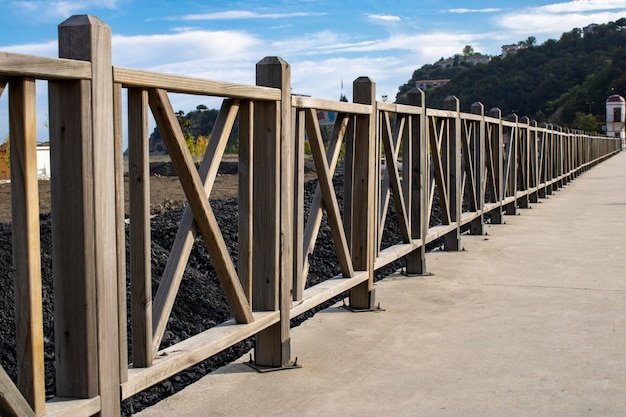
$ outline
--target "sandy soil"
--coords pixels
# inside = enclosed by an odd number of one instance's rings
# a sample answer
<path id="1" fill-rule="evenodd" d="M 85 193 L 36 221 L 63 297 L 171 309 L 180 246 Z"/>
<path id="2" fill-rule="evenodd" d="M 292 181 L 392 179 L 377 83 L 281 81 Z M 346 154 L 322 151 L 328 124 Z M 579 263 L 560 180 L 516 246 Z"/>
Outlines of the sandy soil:
<path id="1" fill-rule="evenodd" d="M 185 202 L 186 198 L 183 190 L 177 177 L 164 177 L 150 176 L 151 188 L 151 207 L 154 214 L 160 213 L 170 208 L 179 206 Z M 238 182 L 237 175 L 221 175 L 216 178 L 216 182 L 210 198 L 236 197 L 237 193 Z M 0 223 L 4 223 L 11 222 L 11 184 L 7 182 L 0 184 Z M 39 195 L 40 213 L 46 213 L 50 212 L 50 181 L 43 180 L 39 182 Z M 128 214 L 128 183 L 126 180 L 126 211 Z"/>

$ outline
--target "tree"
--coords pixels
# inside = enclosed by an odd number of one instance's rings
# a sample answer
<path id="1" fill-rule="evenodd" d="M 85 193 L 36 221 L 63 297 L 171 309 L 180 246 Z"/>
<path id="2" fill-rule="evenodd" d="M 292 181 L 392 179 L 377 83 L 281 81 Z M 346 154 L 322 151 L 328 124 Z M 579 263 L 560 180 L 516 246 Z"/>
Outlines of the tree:
<path id="1" fill-rule="evenodd" d="M 572 128 L 580 130 L 587 132 L 598 132 L 601 130 L 600 127 L 596 121 L 594 116 L 591 114 L 586 114 L 582 112 L 577 112 L 576 117 L 571 126 Z"/>
<path id="2" fill-rule="evenodd" d="M 202 158 L 203 157 L 209 142 L 210 138 L 209 136 L 201 135 L 200 134 L 197 138 L 195 143 L 193 156 L 198 160 Z"/>
<path id="3" fill-rule="evenodd" d="M 523 42 L 524 46 L 528 47 L 526 48 L 531 48 L 535 46 L 536 44 L 536 37 L 534 36 L 530 36 L 524 41 Z"/>
<path id="4" fill-rule="evenodd" d="M 195 155 L 195 143 L 193 135 L 191 134 L 191 130 L 192 124 L 190 119 L 184 116 L 184 113 L 181 109 L 177 114 L 178 119 L 183 133 L 186 144 L 192 156 Z"/>
<path id="5" fill-rule="evenodd" d="M 5 138 L 4 142 L 1 146 L 0 144 L 0 149 L 4 150 L 4 157 L 7 167 L 11 168 L 10 167 L 10 137 L 8 134 Z"/>
<path id="6" fill-rule="evenodd" d="M 201 112 L 208 111 L 208 107 L 206 105 L 202 104 L 201 104 L 197 106 L 196 109 L 197 110 Z"/>
<path id="7" fill-rule="evenodd" d="M 467 58 L 468 57 L 472 56 L 475 52 L 472 46 L 468 45 L 466 45 L 463 49 L 463 56 Z"/>

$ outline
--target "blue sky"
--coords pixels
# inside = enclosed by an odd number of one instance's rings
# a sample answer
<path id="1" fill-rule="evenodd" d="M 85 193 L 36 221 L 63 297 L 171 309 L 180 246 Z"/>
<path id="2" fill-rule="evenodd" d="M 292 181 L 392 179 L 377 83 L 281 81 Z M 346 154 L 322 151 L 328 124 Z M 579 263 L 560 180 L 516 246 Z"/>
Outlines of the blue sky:
<path id="1" fill-rule="evenodd" d="M 0 0 L 0 51 L 57 57 L 57 25 L 73 14 L 89 14 L 99 17 L 112 28 L 114 65 L 248 84 L 254 84 L 255 64 L 266 56 L 279 55 L 291 65 L 293 92 L 321 98 L 338 99 L 341 93 L 342 79 L 346 97 L 351 98 L 351 82 L 359 76 L 370 76 L 377 84 L 378 100 L 385 94 L 393 101 L 399 85 L 407 82 L 415 68 L 461 52 L 465 45 L 471 45 L 475 51 L 493 55 L 499 54 L 501 46 L 535 36 L 539 44 L 550 38 L 558 39 L 563 32 L 592 23 L 604 23 L 626 17 L 626 0 L 537 0 L 524 2 L 507 0 L 447 0 L 343 1 L 309 0 L 174 1 L 154 0 L 20 1 Z M 194 109 L 199 100 L 212 108 L 220 103 L 194 98 L 178 98 L 174 106 L 186 111 Z M 6 93 L 0 100 L 0 142 L 6 134 Z"/>

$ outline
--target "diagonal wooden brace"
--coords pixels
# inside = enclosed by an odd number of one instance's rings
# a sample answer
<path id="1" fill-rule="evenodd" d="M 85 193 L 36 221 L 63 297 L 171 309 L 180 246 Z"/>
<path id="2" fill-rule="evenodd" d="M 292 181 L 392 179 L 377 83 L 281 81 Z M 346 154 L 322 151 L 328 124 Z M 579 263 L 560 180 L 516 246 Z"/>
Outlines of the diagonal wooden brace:
<path id="1" fill-rule="evenodd" d="M 227 249 L 226 245 L 210 205 L 200 177 L 184 139 L 183 134 L 168 97 L 166 91 L 161 89 L 150 89 L 149 94 L 149 103 L 179 177 L 182 186 L 194 215 L 195 221 L 202 235 L 235 319 L 239 323 L 249 323 L 253 321 L 252 312 Z"/>

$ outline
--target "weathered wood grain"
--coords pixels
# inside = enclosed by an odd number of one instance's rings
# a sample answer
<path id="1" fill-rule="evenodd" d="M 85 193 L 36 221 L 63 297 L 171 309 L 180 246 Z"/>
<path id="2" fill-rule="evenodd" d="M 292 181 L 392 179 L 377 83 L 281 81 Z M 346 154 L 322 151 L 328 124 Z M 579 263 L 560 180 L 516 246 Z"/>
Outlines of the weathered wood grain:
<path id="1" fill-rule="evenodd" d="M 326 210 L 328 221 L 338 258 L 340 268 L 345 278 L 354 276 L 354 270 L 340 213 L 339 208 L 332 181 L 332 176 L 328 162 L 325 154 L 323 140 L 314 108 L 306 111 L 307 130 L 309 141 L 316 167 L 316 171 L 322 196 L 324 206 Z"/>
<path id="2" fill-rule="evenodd" d="M 130 255 L 132 342 L 132 362 L 135 367 L 151 366 L 154 353 L 152 347 L 152 288 L 151 257 L 150 198 L 150 180 L 148 138 L 149 134 L 148 123 L 148 95 L 147 90 L 133 88 L 128 90 L 128 171 L 130 226 Z"/>
<path id="3" fill-rule="evenodd" d="M 60 397 L 54 397 L 46 403 L 46 412 L 42 417 L 67 417 L 88 416 L 92 416 L 98 413 L 101 409 L 100 402 L 100 396 L 89 399 L 80 399 Z"/>
<path id="4" fill-rule="evenodd" d="M 155 354 L 159 347 L 187 264 L 197 233 L 197 228 L 191 208 L 187 206 L 184 211 L 179 226 L 170 254 L 155 296 L 152 313 L 153 317 L 152 354 Z M 211 193 L 219 167 L 220 162 L 223 156 L 239 107 L 239 100 L 224 100 L 221 109 L 215 122 L 211 137 L 198 171 L 202 183 L 207 197 Z"/>
<path id="5" fill-rule="evenodd" d="M 337 101 L 327 100 L 301 96 L 292 96 L 291 99 L 292 107 L 299 109 L 314 109 L 318 111 L 327 111 L 340 113 L 361 114 L 370 114 L 372 111 L 372 106 L 367 104 L 352 103 Z"/>
<path id="6" fill-rule="evenodd" d="M 199 362 L 212 356 L 233 345 L 254 335 L 259 332 L 276 324 L 279 320 L 279 311 L 252 313 L 253 319 L 250 324 L 237 324 L 234 320 L 230 320 L 158 352 L 152 366 L 148 368 L 130 368 L 128 381 L 121 384 L 121 398 L 125 399 Z"/>
<path id="7" fill-rule="evenodd" d="M 0 73 L 6 76 L 27 77 L 35 79 L 48 80 L 76 80 L 81 79 L 86 80 L 91 79 L 92 74 L 90 62 L 86 62 L 69 59 L 60 59 L 48 58 L 4 52 L 0 52 Z"/>
<path id="8" fill-rule="evenodd" d="M 87 372 L 88 367 L 80 370 L 98 383 L 93 388 L 96 392 L 83 398 L 90 398 L 99 394 L 101 405 L 101 416 L 116 416 L 120 414 L 119 375 L 119 351 L 118 288 L 117 272 L 115 172 L 113 104 L 113 86 L 111 36 L 111 28 L 97 18 L 86 14 L 69 18 L 59 26 L 59 57 L 91 62 L 91 82 L 86 83 L 90 92 L 81 96 L 80 107 L 88 106 L 81 115 L 90 120 L 88 134 L 71 139 L 92 142 L 74 157 L 82 157 L 86 171 L 92 171 L 82 182 L 84 190 L 91 185 L 92 191 L 78 194 L 93 199 L 91 203 L 83 202 L 85 223 L 89 225 L 80 236 L 83 253 L 92 270 L 93 276 L 80 275 L 78 270 L 73 271 L 78 279 L 93 280 L 94 298 L 88 298 L 93 293 L 87 293 L 86 304 L 95 303 L 96 321 L 96 344 L 85 346 L 97 352 L 96 370 L 92 373 Z M 81 303 L 72 300 L 76 314 L 86 314 L 77 310 L 83 307 Z M 79 381 L 65 381 L 77 385 Z M 64 178 L 69 182 L 77 179 Z M 71 276 L 64 276 L 65 280 L 69 280 Z"/>
<path id="9" fill-rule="evenodd" d="M 123 83 L 124 87 L 149 88 L 163 89 L 169 92 L 176 93 L 190 94 L 245 99 L 274 101 L 280 99 L 282 93 L 278 89 L 259 86 L 254 86 L 209 80 L 200 78 L 195 78 L 177 75 L 153 72 L 119 67 L 113 68 L 115 82 Z"/>
<path id="10" fill-rule="evenodd" d="M 202 235 L 224 291 L 234 316 L 238 323 L 250 323 L 253 319 L 251 309 L 237 275 L 231 258 L 210 205 L 200 177 L 184 139 L 183 134 L 165 90 L 157 89 L 150 89 L 149 94 L 149 103 L 173 162 L 193 213 L 195 221 Z"/>
<path id="11" fill-rule="evenodd" d="M 353 264 L 356 271 L 368 271 L 368 281 L 350 290 L 350 305 L 354 308 L 370 308 L 374 301 L 372 297 L 376 234 L 377 230 L 371 226 L 377 223 L 377 204 L 363 204 L 363 202 L 376 202 L 376 197 L 379 160 L 377 151 L 380 147 L 376 140 L 376 132 L 375 83 L 367 77 L 361 77 L 353 82 L 353 102 L 373 105 L 372 113 L 365 115 L 357 115 L 355 123 L 353 168 L 352 188 L 351 192 L 352 208 L 350 215 L 351 251 Z"/>
<path id="12" fill-rule="evenodd" d="M 12 233 L 15 297 L 16 347 L 17 354 L 18 387 L 36 414 L 41 415 L 45 408 L 42 295 L 38 181 L 37 172 L 36 93 L 35 79 L 18 78 L 11 81 L 9 95 L 9 111 L 11 138 L 11 174 L 12 218 L 13 229 L 22 233 Z"/>
<path id="13" fill-rule="evenodd" d="M 255 361 L 257 365 L 279 367 L 288 363 L 291 355 L 290 344 L 290 323 L 289 310 L 291 306 L 294 263 L 293 234 L 294 174 L 294 144 L 292 140 L 291 121 L 291 83 L 290 66 L 279 57 L 267 57 L 256 64 L 256 85 L 280 88 L 281 94 L 279 102 L 255 103 L 255 109 L 253 133 L 254 137 L 253 162 L 255 173 L 253 177 L 254 208 L 252 221 L 253 231 L 253 304 L 256 310 L 280 310 L 280 322 L 256 335 Z"/>
<path id="14" fill-rule="evenodd" d="M 423 244 L 407 255 L 406 270 L 408 274 L 427 274 L 425 242 L 429 226 L 430 212 L 430 201 L 429 194 L 431 190 L 430 183 L 430 161 L 428 149 L 429 144 L 428 137 L 428 125 L 426 114 L 425 95 L 423 91 L 417 88 L 413 88 L 407 94 L 408 104 L 421 109 L 418 117 L 411 118 L 410 131 L 403 154 L 408 158 L 403 167 L 405 171 L 405 181 L 410 193 L 409 200 L 410 200 L 409 211 L 411 226 L 411 241 L 420 240 Z"/>
<path id="15" fill-rule="evenodd" d="M 28 403 L 24 398 L 18 389 L 13 383 L 4 369 L 0 365 L 0 414 L 4 417 L 35 417 L 37 416 Z"/>
<path id="16" fill-rule="evenodd" d="M 303 235 L 304 248 L 302 256 L 302 288 L 304 288 L 308 274 L 309 268 L 309 256 L 313 253 L 321 224 L 323 215 L 322 204 L 322 191 L 318 183 L 309 210 L 309 214 Z M 345 138 L 349 121 L 352 116 L 345 113 L 340 113 L 337 116 L 326 152 L 326 160 L 328 161 L 329 173 L 331 177 L 334 175 L 339 159 L 342 144 Z M 302 129 L 305 129 L 306 120 L 302 120 Z M 306 112 L 303 112 L 302 118 L 306 118 Z M 344 220 L 346 211 L 344 209 Z M 347 229 L 345 234 L 348 235 Z"/>
<path id="17" fill-rule="evenodd" d="M 124 162 L 124 148 L 122 97 L 122 87 L 120 83 L 115 83 L 113 92 L 114 110 L 114 146 L 116 213 L 115 216 L 116 231 L 117 265 L 118 309 L 118 333 L 119 367 L 120 382 L 126 381 L 127 377 L 128 359 L 127 325 L 126 292 L 126 245 L 125 222 L 125 198 L 124 179 L 125 175 Z"/>

